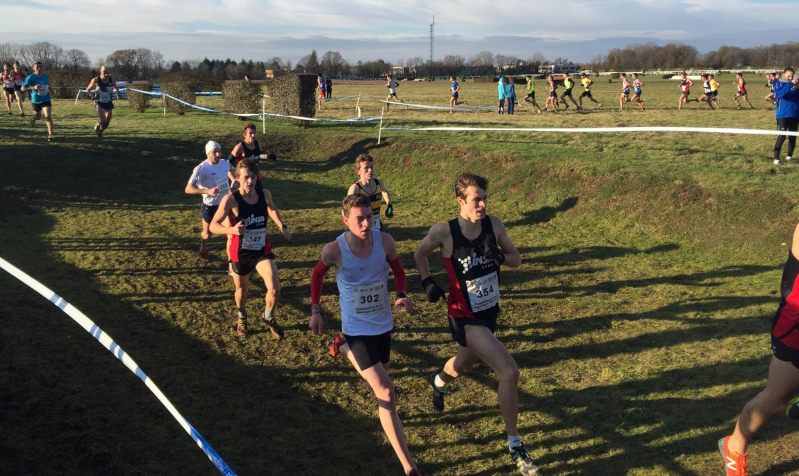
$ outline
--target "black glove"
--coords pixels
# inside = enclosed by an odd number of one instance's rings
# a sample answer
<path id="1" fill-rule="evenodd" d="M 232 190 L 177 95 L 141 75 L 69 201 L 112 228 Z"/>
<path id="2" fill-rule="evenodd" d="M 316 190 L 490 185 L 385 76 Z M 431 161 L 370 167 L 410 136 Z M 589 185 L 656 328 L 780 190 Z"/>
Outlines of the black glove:
<path id="1" fill-rule="evenodd" d="M 385 210 L 385 216 L 388 218 L 393 218 L 394 213 L 393 212 L 393 206 L 392 204 L 388 204 Z"/>
<path id="2" fill-rule="evenodd" d="M 434 303 L 445 296 L 445 292 L 440 286 L 436 284 L 432 276 L 429 276 L 423 280 L 421 284 L 425 292 L 426 296 L 428 302 Z"/>
<path id="3" fill-rule="evenodd" d="M 483 245 L 483 252 L 486 259 L 490 260 L 495 262 L 498 266 L 504 263 L 506 258 L 504 253 L 494 244 L 487 243 Z"/>
<path id="4" fill-rule="evenodd" d="M 267 159 L 271 161 L 276 161 L 277 159 L 276 154 L 272 153 L 267 153 Z"/>

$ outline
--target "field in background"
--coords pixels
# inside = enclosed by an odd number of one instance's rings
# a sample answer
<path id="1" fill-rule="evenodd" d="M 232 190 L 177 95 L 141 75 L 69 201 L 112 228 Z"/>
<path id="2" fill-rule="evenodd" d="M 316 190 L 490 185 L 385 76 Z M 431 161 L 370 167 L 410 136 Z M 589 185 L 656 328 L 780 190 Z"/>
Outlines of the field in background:
<path id="1" fill-rule="evenodd" d="M 31 130 L 19 117 L 0 116 L 0 137 L 5 159 L 0 162 L 0 254 L 81 309 L 128 351 L 239 475 L 272 474 L 311 475 L 342 471 L 366 475 L 402 474 L 378 423 L 374 398 L 344 359 L 329 357 L 326 348 L 339 325 L 331 271 L 322 304 L 328 334 L 322 339 L 307 332 L 309 278 L 322 246 L 342 231 L 337 205 L 354 177 L 351 161 L 362 151 L 377 156 L 377 171 L 393 192 L 395 215 L 386 228 L 396 238 L 418 313 L 397 315 L 391 370 L 411 449 L 425 475 L 512 475 L 496 399 L 496 378 L 484 365 L 454 385 L 446 413 L 434 412 L 425 378 L 456 350 L 446 329 L 444 305 L 424 303 L 411 254 L 431 224 L 451 219 L 458 211 L 450 190 L 455 176 L 466 169 L 491 178 L 489 212 L 501 217 L 522 254 L 523 266 L 503 273 L 500 337 L 522 368 L 520 426 L 523 438 L 548 475 L 723 475 L 715 440 L 730 431 L 739 408 L 764 385 L 769 355 L 768 330 L 777 303 L 780 274 L 797 216 L 796 166 L 776 168 L 769 162 L 773 137 L 659 133 L 590 135 L 499 133 L 415 133 L 387 131 L 387 142 L 377 146 L 377 125 L 314 125 L 306 129 L 270 120 L 261 138 L 280 158 L 261 172 L 296 239 L 286 244 L 270 225 L 284 291 L 278 314 L 288 332 L 279 344 L 257 323 L 247 340 L 236 337 L 232 283 L 225 273 L 223 237 L 210 241 L 211 261 L 203 262 L 196 253 L 200 200 L 181 192 L 208 139 L 220 141 L 225 156 L 240 137 L 241 120 L 198 113 L 162 116 L 157 107 L 136 115 L 121 102 L 105 140 L 93 137 L 94 107 L 55 101 L 56 143 L 46 144 L 42 124 Z M 10 474 L 63 475 L 108 474 L 216 474 L 216 470 L 138 380 L 57 309 L 8 276 L 2 275 L 0 349 L 0 467 Z M 754 112 L 731 110 L 732 85 L 723 77 L 722 111 L 712 112 L 694 104 L 677 113 L 677 82 L 646 79 L 647 112 L 612 110 L 620 85 L 597 82 L 595 96 L 606 104 L 605 110 L 536 115 L 521 105 L 513 118 L 486 112 L 449 114 L 392 107 L 384 125 L 507 125 L 569 127 L 643 125 L 774 128 L 773 111 L 766 110 L 765 91 L 749 77 Z M 750 449 L 751 474 L 798 474 L 796 425 L 777 417 Z M 447 105 L 448 83 L 401 84 L 397 94 L 405 101 Z M 465 83 L 462 98 L 476 105 L 493 104 L 497 85 Z M 318 117 L 355 117 L 354 102 L 328 102 Z M 333 94 L 387 95 L 383 86 L 339 86 Z M 262 286 L 256 283 L 248 306 L 253 316 L 261 309 Z M 361 102 L 363 116 L 380 115 L 380 104 Z M 445 281 L 439 254 L 430 259 L 439 282 Z M 222 107 L 219 98 L 201 98 L 200 104 Z M 539 80 L 538 98 L 547 96 Z"/>

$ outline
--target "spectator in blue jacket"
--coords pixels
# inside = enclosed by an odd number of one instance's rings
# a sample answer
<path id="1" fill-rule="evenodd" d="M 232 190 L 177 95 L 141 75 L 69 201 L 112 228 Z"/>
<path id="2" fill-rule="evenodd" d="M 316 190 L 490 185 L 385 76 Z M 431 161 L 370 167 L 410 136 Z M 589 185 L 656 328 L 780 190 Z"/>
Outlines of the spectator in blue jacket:
<path id="1" fill-rule="evenodd" d="M 793 68 L 787 66 L 782 75 L 782 80 L 778 81 L 774 84 L 774 94 L 777 102 L 776 117 L 778 130 L 795 132 L 799 131 L 799 78 Z M 796 145 L 796 136 L 784 136 L 782 135 L 777 138 L 774 149 L 774 161 L 775 165 L 781 165 L 780 156 L 781 149 L 786 137 L 788 137 L 788 147 L 786 160 L 790 161 Z"/>
<path id="2" fill-rule="evenodd" d="M 514 80 L 513 76 L 509 76 L 506 80 L 505 87 L 505 93 L 507 105 L 506 108 L 507 114 L 511 115 L 514 114 L 514 108 L 516 100 Z"/>
<path id="3" fill-rule="evenodd" d="M 504 105 L 506 97 L 505 83 L 505 79 L 501 76 L 500 76 L 498 84 L 498 106 L 497 111 L 499 115 L 504 114 Z"/>

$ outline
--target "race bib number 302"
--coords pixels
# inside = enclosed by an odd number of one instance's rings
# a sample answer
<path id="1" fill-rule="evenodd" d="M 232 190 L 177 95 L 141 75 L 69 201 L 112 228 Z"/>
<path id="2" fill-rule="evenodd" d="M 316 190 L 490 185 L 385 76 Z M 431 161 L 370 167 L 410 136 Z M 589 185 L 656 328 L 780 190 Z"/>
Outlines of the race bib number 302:
<path id="1" fill-rule="evenodd" d="M 353 286 L 352 291 L 353 300 L 355 314 L 359 316 L 369 316 L 382 313 L 385 309 L 386 291 L 386 283 L 378 283 L 369 285 L 359 285 Z"/>
<path id="2" fill-rule="evenodd" d="M 264 248 L 265 244 L 266 234 L 266 228 L 260 228 L 262 229 L 246 230 L 245 234 L 242 239 L 242 249 L 249 250 L 260 250 Z"/>
<path id="3" fill-rule="evenodd" d="M 469 300 L 472 308 L 472 312 L 479 312 L 490 308 L 498 304 L 499 300 L 499 285 L 497 272 L 494 272 L 490 274 L 473 280 L 467 280 L 466 282 Z"/>

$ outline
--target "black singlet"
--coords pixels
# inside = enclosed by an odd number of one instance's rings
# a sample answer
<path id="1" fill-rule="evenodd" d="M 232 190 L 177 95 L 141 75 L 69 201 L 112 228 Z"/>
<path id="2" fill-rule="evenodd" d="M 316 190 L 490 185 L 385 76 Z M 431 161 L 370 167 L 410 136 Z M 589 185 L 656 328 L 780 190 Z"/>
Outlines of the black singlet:
<path id="1" fill-rule="evenodd" d="M 259 160 L 259 156 L 263 153 L 260 148 L 259 144 L 257 140 L 253 141 L 254 149 L 249 149 L 243 140 L 240 144 L 242 149 L 241 157 L 237 157 L 237 161 L 241 158 L 248 158 L 252 160 L 257 163 Z"/>
<path id="2" fill-rule="evenodd" d="M 238 211 L 238 216 L 228 219 L 231 226 L 244 221 L 246 230 L 243 236 L 233 235 L 230 247 L 230 259 L 235 262 L 250 261 L 256 261 L 261 257 L 271 253 L 271 245 L 266 234 L 267 204 L 263 190 L 255 188 L 258 199 L 255 204 L 249 204 L 243 198 L 240 192 L 234 192 L 233 196 L 237 203 Z"/>
<path id="3" fill-rule="evenodd" d="M 481 232 L 475 240 L 469 240 L 463 235 L 457 217 L 448 223 L 453 242 L 452 257 L 444 259 L 449 280 L 448 315 L 453 318 L 495 318 L 499 311 L 499 280 L 500 266 L 493 261 L 487 260 L 484 255 L 484 245 L 489 244 L 497 247 L 497 243 L 490 217 L 486 216 L 481 222 Z"/>

